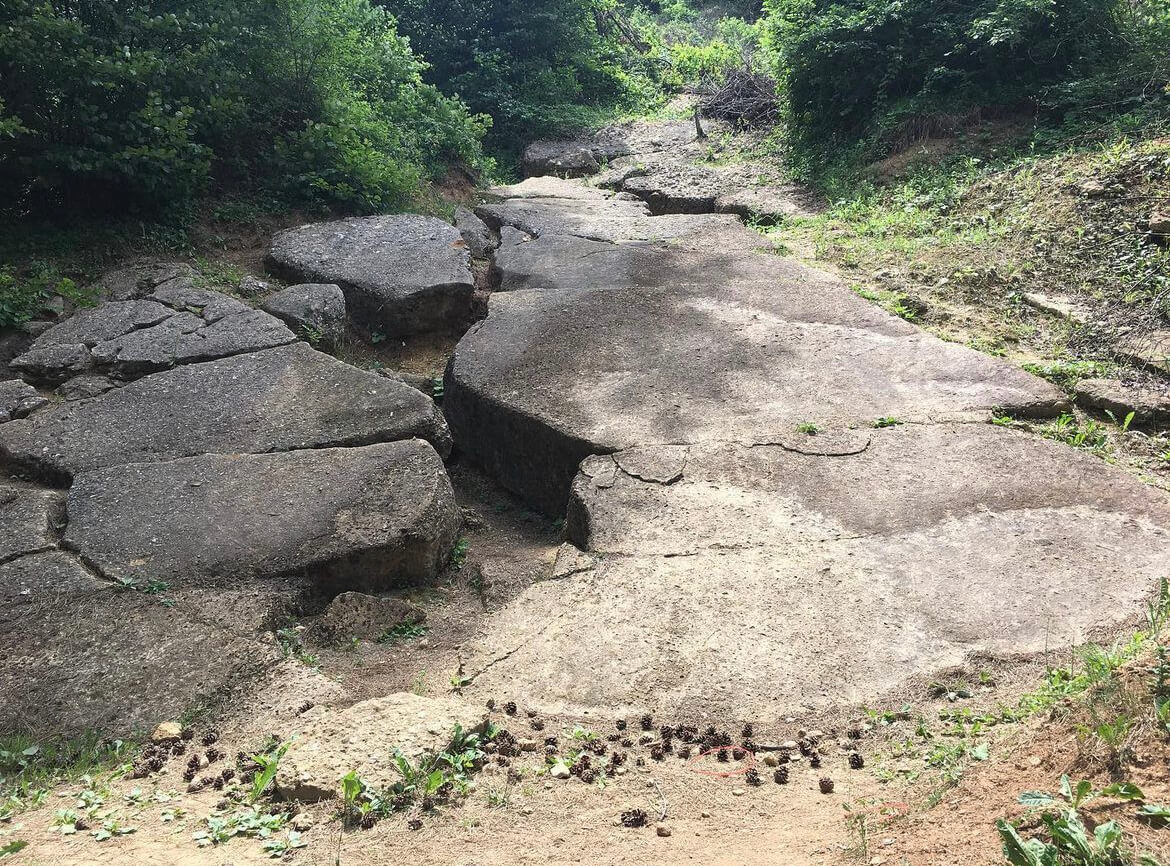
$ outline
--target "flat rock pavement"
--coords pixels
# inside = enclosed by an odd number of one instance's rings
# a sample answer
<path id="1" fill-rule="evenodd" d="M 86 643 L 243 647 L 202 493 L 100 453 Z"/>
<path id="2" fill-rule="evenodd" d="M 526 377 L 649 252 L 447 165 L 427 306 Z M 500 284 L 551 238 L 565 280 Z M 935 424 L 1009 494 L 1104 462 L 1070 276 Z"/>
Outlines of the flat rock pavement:
<path id="1" fill-rule="evenodd" d="M 567 544 L 549 576 L 488 619 L 467 660 L 472 696 L 513 699 L 548 712 L 607 709 L 766 720 L 867 701 L 985 653 L 1010 657 L 1076 644 L 1138 616 L 1160 577 L 1170 575 L 1170 500 L 1163 494 L 1084 452 L 988 423 L 998 411 L 1043 419 L 1069 408 L 1063 392 L 1005 362 L 938 339 L 864 301 L 839 281 L 758 248 L 762 241 L 705 202 L 678 202 L 685 188 L 637 180 L 608 193 L 579 181 L 537 177 L 496 193 L 477 213 L 502 234 L 488 316 L 463 337 L 447 370 L 444 408 L 458 448 L 532 506 L 566 519 Z M 626 178 L 653 176 L 653 158 L 648 164 Z"/>

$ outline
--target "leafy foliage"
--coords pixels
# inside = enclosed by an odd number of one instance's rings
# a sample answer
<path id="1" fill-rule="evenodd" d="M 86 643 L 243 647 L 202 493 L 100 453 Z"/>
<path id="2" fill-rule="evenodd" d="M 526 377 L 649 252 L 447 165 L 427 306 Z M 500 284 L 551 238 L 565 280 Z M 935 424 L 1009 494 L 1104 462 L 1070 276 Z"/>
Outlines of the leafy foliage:
<path id="1" fill-rule="evenodd" d="M 1163 0 L 978 0 L 974 2 L 911 0 L 766 0 L 766 38 L 776 53 L 776 68 L 788 106 L 794 141 L 808 153 L 823 159 L 837 148 L 853 146 L 859 140 L 894 142 L 945 129 L 965 115 L 1029 105 L 1060 114 L 1087 105 L 1116 104 L 1145 95 L 1156 96 L 1167 75 L 1166 47 L 1170 42 L 1170 6 Z"/>
<path id="2" fill-rule="evenodd" d="M 421 82 L 422 67 L 386 12 L 364 0 L 216 0 L 181 5 L 163 0 L 12 0 L 0 6 L 0 184 L 5 202 L 19 213 L 59 206 L 146 212 L 182 208 L 211 187 L 262 186 L 290 201 L 368 210 L 404 203 L 422 180 L 443 170 L 450 159 L 479 165 L 483 121 L 470 118 L 462 105 Z"/>
<path id="3" fill-rule="evenodd" d="M 1142 800 L 1142 791 L 1131 783 L 1116 783 L 1099 790 L 1094 789 L 1091 782 L 1082 779 L 1074 788 L 1068 776 L 1062 776 L 1058 795 L 1041 792 L 1026 792 L 1018 798 L 1022 805 L 1043 810 L 1040 819 L 1049 839 L 1036 838 L 1024 840 L 1013 825 L 1001 819 L 996 823 L 1004 848 L 1004 855 L 1011 866 L 1119 866 L 1139 862 L 1146 866 L 1156 866 L 1156 861 L 1146 856 L 1137 861 L 1126 851 L 1121 825 L 1111 820 L 1096 825 L 1090 833 L 1077 810 L 1087 802 L 1101 796 L 1125 801 Z"/>
<path id="4" fill-rule="evenodd" d="M 591 111 L 620 101 L 632 84 L 621 64 L 623 52 L 616 40 L 603 38 L 598 25 L 600 10 L 614 5 L 603 0 L 546 0 L 536 4 L 522 0 L 377 0 L 397 18 L 401 32 L 409 37 L 411 46 L 429 62 L 425 80 L 465 100 L 474 112 L 492 115 L 493 125 L 487 141 L 495 152 L 513 152 L 532 139 L 564 132 L 588 122 Z"/>

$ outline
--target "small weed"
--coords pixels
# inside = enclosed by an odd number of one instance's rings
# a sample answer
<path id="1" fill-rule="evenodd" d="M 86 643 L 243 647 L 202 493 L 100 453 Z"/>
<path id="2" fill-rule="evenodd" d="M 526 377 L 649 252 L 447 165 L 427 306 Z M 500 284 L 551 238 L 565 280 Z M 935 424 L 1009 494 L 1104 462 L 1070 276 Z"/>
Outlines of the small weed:
<path id="1" fill-rule="evenodd" d="M 213 815 L 205 818 L 205 828 L 193 834 L 192 838 L 201 847 L 210 847 L 224 844 L 236 836 L 267 839 L 286 826 L 290 818 L 288 813 L 273 814 L 255 807 L 246 807 L 226 815 Z"/>
<path id="2" fill-rule="evenodd" d="M 807 422 L 802 422 L 796 426 L 797 432 L 810 436 L 816 435 L 820 432 L 820 428 L 815 423 Z"/>
<path id="3" fill-rule="evenodd" d="M 1065 413 L 1050 423 L 1040 428 L 1041 435 L 1045 438 L 1065 443 L 1073 447 L 1092 451 L 1103 456 L 1109 453 L 1109 444 L 1106 426 L 1092 420 L 1086 420 L 1082 425 L 1074 415 Z"/>
<path id="4" fill-rule="evenodd" d="M 424 637 L 429 631 L 429 626 L 419 623 L 400 622 L 383 632 L 377 639 L 377 643 L 396 645 L 403 642 Z"/>
<path id="5" fill-rule="evenodd" d="M 297 625 L 276 630 L 276 637 L 286 656 L 292 656 L 302 663 L 309 667 L 317 667 L 319 663 L 318 657 L 308 652 L 303 642 L 304 627 Z"/>
<path id="6" fill-rule="evenodd" d="M 418 673 L 412 682 L 411 687 L 411 692 L 416 695 L 421 696 L 427 695 L 429 690 L 426 681 L 427 673 L 424 671 Z"/>
<path id="7" fill-rule="evenodd" d="M 873 427 L 878 429 L 902 425 L 902 421 L 894 417 L 883 416 L 876 419 L 873 423 Z"/>
<path id="8" fill-rule="evenodd" d="M 450 555 L 449 566 L 455 570 L 459 570 L 463 568 L 471 545 L 467 539 L 461 537 L 456 543 Z"/>
<path id="9" fill-rule="evenodd" d="M 249 793 L 249 802 L 254 803 L 263 796 L 274 779 L 279 769 L 279 764 L 291 745 L 290 740 L 275 745 L 267 751 L 251 757 L 257 767 Z"/>

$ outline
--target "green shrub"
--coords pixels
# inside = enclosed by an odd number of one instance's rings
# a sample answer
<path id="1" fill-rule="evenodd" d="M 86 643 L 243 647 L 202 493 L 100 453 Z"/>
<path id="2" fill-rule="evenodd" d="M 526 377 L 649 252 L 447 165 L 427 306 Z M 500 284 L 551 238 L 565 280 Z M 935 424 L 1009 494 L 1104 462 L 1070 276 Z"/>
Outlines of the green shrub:
<path id="1" fill-rule="evenodd" d="M 496 153 L 513 153 L 535 138 L 566 132 L 593 119 L 597 110 L 620 102 L 634 86 L 625 67 L 626 53 L 614 35 L 603 36 L 599 28 L 599 10 L 613 6 L 612 0 L 475 0 L 377 0 L 397 18 L 401 32 L 409 37 L 411 46 L 430 63 L 424 78 L 446 93 L 458 95 L 475 112 L 491 115 L 494 123 L 486 141 Z"/>
<path id="2" fill-rule="evenodd" d="M 462 105 L 421 82 L 422 66 L 385 12 L 364 0 L 216 0 L 178 4 L 168 0 L 9 0 L 0 6 L 0 196 L 15 212 L 64 208 L 153 211 L 173 209 L 216 187 L 274 189 L 288 200 L 356 209 L 384 207 L 407 200 L 420 178 L 439 174 L 452 159 L 478 165 L 484 123 L 471 119 Z"/>
<path id="3" fill-rule="evenodd" d="M 1170 13 L 1166 0 L 942 0 L 766 0 L 765 36 L 775 54 L 777 75 L 785 95 L 794 145 L 814 153 L 831 153 L 863 141 L 890 143 L 931 129 L 931 118 L 961 116 L 966 112 L 1032 106 L 1058 113 L 1079 105 L 1113 103 L 1165 79 Z"/>

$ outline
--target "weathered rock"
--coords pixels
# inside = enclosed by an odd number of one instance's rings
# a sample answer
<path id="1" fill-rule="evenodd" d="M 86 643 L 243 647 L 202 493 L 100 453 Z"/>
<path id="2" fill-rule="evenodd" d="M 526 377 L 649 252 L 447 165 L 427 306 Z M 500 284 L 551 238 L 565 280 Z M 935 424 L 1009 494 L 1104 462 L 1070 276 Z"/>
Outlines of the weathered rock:
<path id="1" fill-rule="evenodd" d="M 481 704 L 473 704 L 453 696 L 424 697 L 408 693 L 397 693 L 360 702 L 342 710 L 331 710 L 309 721 L 297 732 L 290 748 L 282 760 L 275 781 L 277 791 L 284 797 L 311 802 L 335 798 L 340 795 L 340 779 L 353 770 L 369 785 L 380 789 L 401 777 L 393 763 L 393 751 L 400 750 L 412 762 L 425 753 L 443 749 L 450 741 L 457 724 L 465 731 L 477 730 L 487 721 L 487 713 Z"/>
<path id="2" fill-rule="evenodd" d="M 1079 404 L 1110 412 L 1121 422 L 1130 412 L 1134 412 L 1134 421 L 1138 423 L 1160 423 L 1170 421 L 1170 389 L 1151 386 L 1129 385 L 1116 380 L 1102 379 L 1086 379 L 1078 382 L 1075 387 L 1076 398 Z"/>
<path id="3" fill-rule="evenodd" d="M 1052 315 L 1067 319 L 1077 324 L 1085 324 L 1091 317 L 1091 308 L 1068 297 L 1052 296 L 1036 292 L 1025 292 L 1022 296 L 1025 303 L 1034 308 Z"/>
<path id="4" fill-rule="evenodd" d="M 1170 236 L 1170 214 L 1162 212 L 1154 212 L 1150 217 L 1148 221 L 1148 229 L 1153 234 L 1164 236 Z"/>
<path id="5" fill-rule="evenodd" d="M 81 375 L 68 380 L 57 388 L 56 393 L 66 400 L 71 401 L 86 399 L 97 396 L 119 386 L 121 383 L 102 375 Z"/>
<path id="6" fill-rule="evenodd" d="M 86 346 L 78 344 L 49 345 L 38 347 L 34 345 L 28 351 L 14 359 L 10 364 L 10 368 L 32 381 L 46 385 L 55 385 L 73 376 L 86 372 L 92 368 L 94 364 L 90 351 Z"/>
<path id="7" fill-rule="evenodd" d="M 778 446 L 702 445 L 660 455 L 655 448 L 589 459 L 575 484 L 568 531 L 598 556 L 594 569 L 533 586 L 485 625 L 486 637 L 469 662 L 477 694 L 503 694 L 551 713 L 603 706 L 644 706 L 665 716 L 685 711 L 740 718 L 768 718 L 868 699 L 965 660 L 971 653 L 1027 654 L 1086 641 L 1093 632 L 1131 618 L 1170 566 L 1170 504 L 1165 495 L 1079 451 L 992 425 L 912 425 L 869 431 L 870 445 L 852 456 L 813 457 Z"/>
<path id="8" fill-rule="evenodd" d="M 1170 374 L 1170 328 L 1130 334 L 1120 340 L 1116 350 L 1120 355 L 1138 363 L 1151 367 L 1164 373 Z"/>
<path id="9" fill-rule="evenodd" d="M 69 597 L 87 597 L 99 592 L 109 592 L 109 585 L 91 575 L 75 557 L 61 551 L 45 550 L 0 563 L 0 624 L 9 623 L 22 614 L 20 607 L 30 605 L 60 605 Z"/>
<path id="10" fill-rule="evenodd" d="M 225 295 L 196 287 L 184 279 L 175 279 L 155 288 L 150 298 L 102 303 L 94 308 L 81 311 L 41 335 L 26 354 L 12 361 L 12 367 L 36 381 L 60 382 L 83 369 L 95 368 L 121 378 L 132 378 L 180 364 L 194 363 L 289 344 L 296 338 L 280 321 Z"/>
<path id="11" fill-rule="evenodd" d="M 22 418 L 34 411 L 48 404 L 48 400 L 42 396 L 36 389 L 20 380 L 5 380 L 0 382 L 0 424 L 16 418 Z"/>
<path id="12" fill-rule="evenodd" d="M 503 202 L 476 207 L 476 214 L 492 227 L 510 226 L 535 237 L 553 234 L 570 235 L 601 241 L 668 241 L 686 237 L 696 237 L 713 230 L 742 228 L 735 216 L 714 214 L 676 214 L 664 216 L 653 216 L 644 204 L 619 200 L 598 190 L 588 190 L 571 197 L 528 196 L 524 191 L 525 185 L 538 181 L 543 195 L 548 184 L 548 178 L 537 178 L 514 186 L 493 191 L 505 193 L 511 197 Z"/>
<path id="13" fill-rule="evenodd" d="M 718 192 L 718 183 L 714 171 L 698 166 L 689 166 L 683 169 L 655 171 L 629 177 L 624 181 L 622 189 L 643 199 L 653 214 L 700 214 L 713 213 Z"/>
<path id="14" fill-rule="evenodd" d="M 159 287 L 172 282 L 178 282 L 189 285 L 193 284 L 199 275 L 194 268 L 184 263 L 161 263 L 155 262 L 134 265 L 107 273 L 100 278 L 94 287 L 97 296 L 116 301 L 126 301 L 145 297 Z"/>
<path id="15" fill-rule="evenodd" d="M 78 472 L 133 462 L 154 462 L 209 453 L 260 453 L 296 449 L 359 445 L 417 437 L 428 440 L 443 457 L 450 452 L 449 432 L 433 402 L 413 389 L 344 364 L 299 342 L 287 346 L 179 368 L 149 376 L 91 399 L 46 407 L 27 419 L 0 425 L 0 455 L 48 476 L 65 479 Z"/>
<path id="16" fill-rule="evenodd" d="M 527 146 L 522 157 L 522 168 L 526 176 L 553 175 L 563 177 L 582 177 L 594 174 L 601 169 L 599 159 L 590 147 L 573 142 L 538 141 Z"/>
<path id="17" fill-rule="evenodd" d="M 263 305 L 264 310 L 286 323 L 292 330 L 312 344 L 319 344 L 328 348 L 337 348 L 344 340 L 347 315 L 345 297 L 339 286 L 332 284 L 301 284 L 292 286 L 267 299 Z"/>
<path id="18" fill-rule="evenodd" d="M 351 321 L 365 333 L 398 336 L 445 329 L 463 322 L 468 317 L 474 286 L 467 247 L 456 228 L 436 218 L 411 215 L 360 218 L 302 226 L 276 235 L 267 262 L 272 269 L 286 278 L 308 282 L 337 283 L 344 291 Z"/>
<path id="19" fill-rule="evenodd" d="M 455 211 L 455 225 L 474 258 L 487 258 L 498 245 L 498 239 L 488 226 L 470 210 L 464 207 L 458 207 Z"/>
<path id="20" fill-rule="evenodd" d="M 0 485 L 0 562 L 32 553 L 52 549 L 56 544 L 57 532 L 64 522 L 64 496 L 59 492 L 10 483 Z"/>
<path id="21" fill-rule="evenodd" d="M 714 206 L 715 212 L 734 214 L 746 219 L 758 219 L 770 222 L 776 222 L 786 218 L 811 216 L 816 211 L 803 201 L 805 196 L 795 188 L 766 186 L 732 191 L 719 195 L 715 200 Z"/>
<path id="22" fill-rule="evenodd" d="M 321 643 L 343 643 L 353 638 L 375 640 L 397 624 L 420 624 L 426 620 L 426 610 L 402 598 L 376 596 L 349 591 L 341 593 L 334 598 L 319 619 L 314 623 L 312 631 L 314 640 Z"/>
<path id="23" fill-rule="evenodd" d="M 723 283 L 667 289 L 563 289 L 557 292 L 515 291 L 494 295 L 488 318 L 475 326 L 459 344 L 445 380 L 444 411 L 465 453 L 525 500 L 552 515 L 562 512 L 572 477 L 583 457 L 644 444 L 716 441 L 770 442 L 808 421 L 826 428 L 869 423 L 885 415 L 903 419 L 986 418 L 997 407 L 1035 415 L 1052 415 L 1068 404 L 1057 388 L 1006 363 L 930 336 L 862 301 L 831 279 L 788 263 L 792 278 L 783 282 Z"/>
<path id="24" fill-rule="evenodd" d="M 0 730 L 36 730 L 41 737 L 59 732 L 69 734 L 99 730 L 111 735 L 125 735 L 148 730 L 161 718 L 172 718 L 223 697 L 231 688 L 279 661 L 282 653 L 273 640 L 262 641 L 256 630 L 265 620 L 254 599 L 247 609 L 222 622 L 217 613 L 226 596 L 222 590 L 193 602 L 173 591 L 160 596 L 105 587 L 63 554 L 53 553 L 19 559 L 0 568 L 31 567 L 31 561 L 53 556 L 55 564 L 29 571 L 42 585 L 31 593 L 39 600 L 12 606 L 0 602 Z M 1 574 L 0 586 L 12 584 Z"/>
<path id="25" fill-rule="evenodd" d="M 445 565 L 460 528 L 460 516 L 443 464 L 428 442 L 411 440 L 353 448 L 303 450 L 277 454 L 205 455 L 166 462 L 126 464 L 76 475 L 68 500 L 69 524 L 63 541 L 108 579 L 141 586 L 163 581 L 172 585 L 235 582 L 301 573 L 330 589 L 379 589 L 432 577 Z"/>

